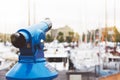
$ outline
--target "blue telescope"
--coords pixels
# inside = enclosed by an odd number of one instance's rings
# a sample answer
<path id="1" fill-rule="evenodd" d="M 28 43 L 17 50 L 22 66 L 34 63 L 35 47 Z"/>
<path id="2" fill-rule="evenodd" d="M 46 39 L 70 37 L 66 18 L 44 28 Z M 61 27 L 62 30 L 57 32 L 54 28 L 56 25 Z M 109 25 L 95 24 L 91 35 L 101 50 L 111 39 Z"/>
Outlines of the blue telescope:
<path id="1" fill-rule="evenodd" d="M 19 48 L 20 51 L 19 58 L 18 62 L 6 73 L 6 79 L 9 80 L 51 80 L 57 77 L 58 74 L 56 70 L 47 63 L 44 57 L 44 49 L 43 51 L 44 46 L 43 42 L 45 39 L 45 35 L 47 31 L 51 29 L 52 25 L 52 24 L 50 20 L 46 20 L 39 23 L 40 24 L 33 25 L 27 28 L 18 30 L 17 32 L 11 35 L 11 41 L 14 46 L 18 48 Z"/>

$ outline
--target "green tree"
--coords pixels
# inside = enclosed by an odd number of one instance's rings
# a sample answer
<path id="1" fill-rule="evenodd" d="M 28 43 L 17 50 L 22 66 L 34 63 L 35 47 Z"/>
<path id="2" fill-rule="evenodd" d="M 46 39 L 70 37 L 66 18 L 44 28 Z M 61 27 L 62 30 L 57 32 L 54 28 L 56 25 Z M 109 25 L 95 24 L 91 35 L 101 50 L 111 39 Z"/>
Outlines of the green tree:
<path id="1" fill-rule="evenodd" d="M 120 34 L 115 25 L 113 29 L 114 30 L 114 34 L 115 42 L 120 42 Z"/>
<path id="2" fill-rule="evenodd" d="M 95 40 L 95 37 L 94 30 L 91 35 L 92 35 L 92 42 L 96 41 Z"/>
<path id="3" fill-rule="evenodd" d="M 77 33 L 76 32 L 74 36 L 76 41 L 79 41 L 80 37 L 81 36 Z"/>
<path id="4" fill-rule="evenodd" d="M 111 41 L 111 35 L 109 33 L 107 36 L 107 41 Z"/>
<path id="5" fill-rule="evenodd" d="M 70 36 L 66 36 L 66 42 L 68 42 L 68 43 L 72 42 L 72 38 Z"/>
<path id="6" fill-rule="evenodd" d="M 108 33 L 108 29 L 109 28 L 105 27 L 104 38 L 105 36 L 105 41 L 108 41 L 109 38 Z"/>
<path id="7" fill-rule="evenodd" d="M 62 36 L 57 40 L 60 42 L 64 42 L 64 37 Z"/>
<path id="8" fill-rule="evenodd" d="M 83 32 L 82 39 L 83 43 L 85 40 L 85 34 Z"/>
<path id="9" fill-rule="evenodd" d="M 69 36 L 73 38 L 74 36 L 74 32 L 68 32 L 69 34 Z"/>
<path id="10" fill-rule="evenodd" d="M 57 38 L 58 41 L 60 42 L 64 42 L 64 36 L 63 32 L 59 32 Z"/>
<path id="11" fill-rule="evenodd" d="M 90 42 L 90 38 L 91 34 L 88 30 L 87 37 L 87 42 Z"/>
<path id="12" fill-rule="evenodd" d="M 74 37 L 74 32 L 68 32 L 69 35 L 66 37 L 66 42 L 70 43 L 71 42 L 73 41 Z"/>
<path id="13" fill-rule="evenodd" d="M 59 36 L 63 36 L 64 35 L 63 32 L 59 32 L 58 35 Z"/>
<path id="14" fill-rule="evenodd" d="M 52 42 L 53 40 L 52 36 L 49 34 L 47 34 L 46 37 L 46 42 Z"/>

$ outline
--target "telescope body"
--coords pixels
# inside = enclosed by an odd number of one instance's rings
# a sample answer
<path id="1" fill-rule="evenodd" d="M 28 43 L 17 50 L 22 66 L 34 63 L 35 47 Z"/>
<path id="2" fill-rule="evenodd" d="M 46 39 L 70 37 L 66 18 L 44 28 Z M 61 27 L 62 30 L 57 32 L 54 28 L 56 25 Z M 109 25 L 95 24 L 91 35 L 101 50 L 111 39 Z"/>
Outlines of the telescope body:
<path id="1" fill-rule="evenodd" d="M 45 40 L 45 36 L 47 31 L 52 27 L 52 23 L 49 21 L 43 21 L 38 24 L 33 25 L 23 29 L 18 30 L 17 32 L 11 35 L 11 40 L 12 44 L 16 47 L 19 48 L 20 51 L 19 58 L 18 62 L 6 73 L 6 79 L 9 80 L 51 80 L 56 77 L 57 77 L 58 74 L 55 69 L 50 66 L 46 61 L 44 57 L 44 50 L 43 52 L 44 45 L 43 41 Z"/>

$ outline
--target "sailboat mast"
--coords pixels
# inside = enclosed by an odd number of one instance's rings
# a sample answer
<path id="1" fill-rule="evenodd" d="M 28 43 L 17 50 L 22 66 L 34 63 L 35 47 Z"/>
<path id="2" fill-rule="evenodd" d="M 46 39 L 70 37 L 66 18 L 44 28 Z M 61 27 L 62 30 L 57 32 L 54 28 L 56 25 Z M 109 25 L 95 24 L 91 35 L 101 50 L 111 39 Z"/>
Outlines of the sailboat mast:
<path id="1" fill-rule="evenodd" d="M 36 0 L 34 0 L 33 5 L 33 12 L 34 24 L 36 23 Z"/>
<path id="2" fill-rule="evenodd" d="M 105 27 L 107 27 L 107 0 L 105 0 Z"/>
<path id="3" fill-rule="evenodd" d="M 30 26 L 30 0 L 28 0 L 28 26 Z"/>
<path id="4" fill-rule="evenodd" d="M 114 28 L 116 25 L 116 0 L 114 0 Z"/>
<path id="5" fill-rule="evenodd" d="M 105 0 L 105 43 L 107 40 L 107 35 L 108 37 L 107 32 L 107 25 L 108 27 L 107 22 L 107 0 Z"/>

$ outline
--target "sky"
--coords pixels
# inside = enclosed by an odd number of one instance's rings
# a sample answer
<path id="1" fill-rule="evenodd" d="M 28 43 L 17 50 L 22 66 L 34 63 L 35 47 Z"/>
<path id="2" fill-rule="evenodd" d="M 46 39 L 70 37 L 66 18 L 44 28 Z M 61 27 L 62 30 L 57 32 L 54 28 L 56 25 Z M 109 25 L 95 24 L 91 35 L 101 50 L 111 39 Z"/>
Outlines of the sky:
<path id="1" fill-rule="evenodd" d="M 56 28 L 63 27 L 66 25 L 70 26 L 74 31 L 80 33 L 78 34 L 83 34 L 81 33 L 86 32 L 93 29 L 105 27 L 105 1 L 107 2 L 107 25 L 108 27 L 116 25 L 118 29 L 119 28 L 120 30 L 120 0 L 4 0 L 0 0 L 0 32 L 9 33 L 13 33 L 17 31 L 18 29 L 23 28 L 28 26 L 29 19 L 30 17 L 30 25 L 36 24 L 43 20 L 43 19 L 47 17 L 51 19 L 53 26 L 52 28 Z M 114 1 L 115 1 L 116 4 L 115 9 L 116 10 L 115 15 L 116 18 L 115 19 L 116 23 L 114 23 Z M 30 8 L 30 13 L 29 15 L 29 10 L 28 5 Z"/>

